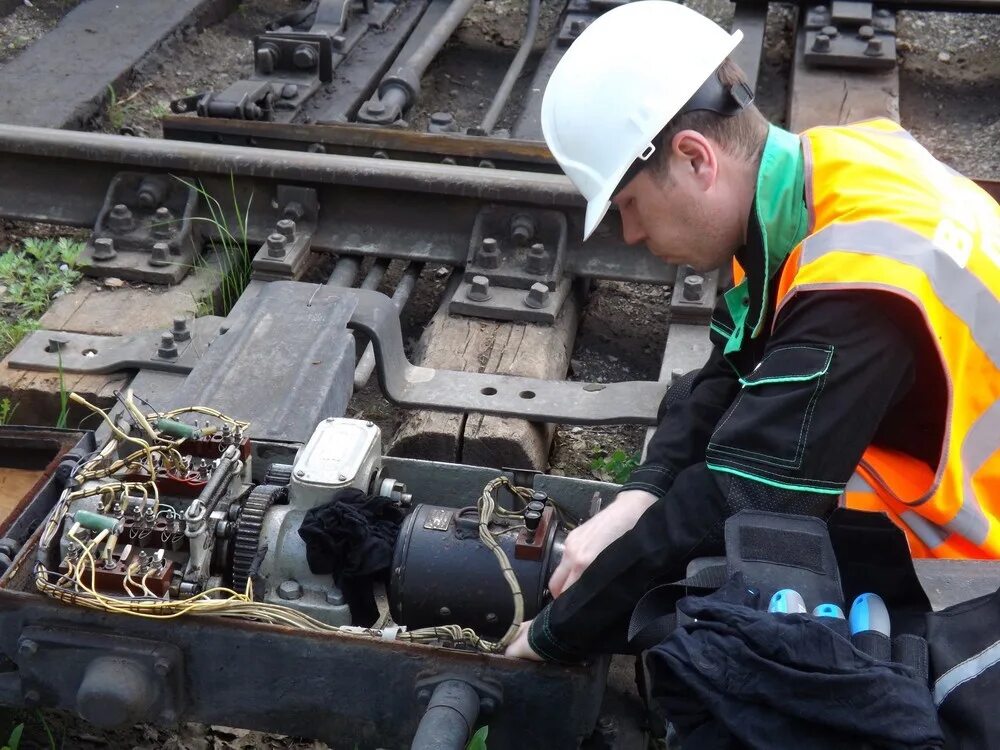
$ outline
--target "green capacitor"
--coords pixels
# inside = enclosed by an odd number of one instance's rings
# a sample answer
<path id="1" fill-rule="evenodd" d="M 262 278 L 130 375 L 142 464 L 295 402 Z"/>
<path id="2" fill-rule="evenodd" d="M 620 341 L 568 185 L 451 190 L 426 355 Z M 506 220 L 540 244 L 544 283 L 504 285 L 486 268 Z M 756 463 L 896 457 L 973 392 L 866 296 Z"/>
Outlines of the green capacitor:
<path id="1" fill-rule="evenodd" d="M 84 510 L 79 510 L 74 515 L 74 520 L 82 526 L 90 530 L 99 532 L 105 530 L 112 531 L 118 526 L 118 519 L 108 516 Z"/>
<path id="2" fill-rule="evenodd" d="M 200 437 L 201 434 L 199 430 L 192 426 L 176 420 L 162 418 L 158 418 L 155 424 L 156 428 L 164 433 L 173 437 L 190 439 Z"/>

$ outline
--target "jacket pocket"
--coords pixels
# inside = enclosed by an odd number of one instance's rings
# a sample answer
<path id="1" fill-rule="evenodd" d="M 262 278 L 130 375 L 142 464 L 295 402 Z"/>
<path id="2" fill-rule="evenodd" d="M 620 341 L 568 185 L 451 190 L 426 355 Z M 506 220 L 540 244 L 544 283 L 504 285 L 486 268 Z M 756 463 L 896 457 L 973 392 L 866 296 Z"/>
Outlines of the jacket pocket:
<path id="1" fill-rule="evenodd" d="M 756 473 L 767 467 L 780 470 L 782 474 L 800 468 L 807 447 L 811 422 L 821 396 L 834 353 L 833 346 L 804 344 L 779 347 L 769 351 L 750 374 L 740 379 L 742 387 L 737 398 L 718 424 L 707 447 L 706 458 L 712 463 L 733 468 L 746 468 Z"/>

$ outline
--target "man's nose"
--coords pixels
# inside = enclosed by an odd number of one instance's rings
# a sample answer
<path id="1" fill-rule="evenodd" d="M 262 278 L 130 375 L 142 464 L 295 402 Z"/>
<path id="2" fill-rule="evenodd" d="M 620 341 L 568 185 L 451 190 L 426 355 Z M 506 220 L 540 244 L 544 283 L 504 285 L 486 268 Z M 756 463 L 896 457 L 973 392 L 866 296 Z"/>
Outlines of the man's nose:
<path id="1" fill-rule="evenodd" d="M 645 240 L 646 236 L 642 229 L 640 223 L 627 212 L 621 212 L 622 233 L 624 242 L 629 245 L 635 245 Z"/>

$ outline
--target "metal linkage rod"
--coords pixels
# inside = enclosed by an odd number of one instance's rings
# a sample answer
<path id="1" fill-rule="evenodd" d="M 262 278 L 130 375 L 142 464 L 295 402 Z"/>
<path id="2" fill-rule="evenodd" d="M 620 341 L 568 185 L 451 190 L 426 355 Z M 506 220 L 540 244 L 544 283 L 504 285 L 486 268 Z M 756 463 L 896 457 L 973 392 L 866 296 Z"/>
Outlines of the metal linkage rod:
<path id="1" fill-rule="evenodd" d="M 466 747 L 479 716 L 480 706 L 480 697 L 472 686 L 461 680 L 453 679 L 443 681 L 437 686 L 432 694 L 411 745 L 411 750 L 461 750 Z"/>
<path id="2" fill-rule="evenodd" d="M 401 312 L 412 292 L 423 268 L 423 264 L 419 263 L 408 264 L 391 298 L 397 313 Z M 354 381 L 354 387 L 357 391 L 365 386 L 373 373 L 376 363 L 373 346 L 369 342 L 355 370 Z"/>
<path id="3" fill-rule="evenodd" d="M 539 23 L 540 9 L 540 0 L 530 0 L 524 34 L 520 43 L 520 47 L 496 93 L 493 100 L 482 121 L 477 132 L 471 133 L 478 135 L 487 135 L 491 133 L 504 109 L 516 82 L 521 73 L 533 47 Z"/>
<path id="4" fill-rule="evenodd" d="M 327 286 L 353 287 L 360 268 L 360 260 L 352 256 L 346 256 L 338 259 L 330 276 L 326 283 Z"/>
<path id="5" fill-rule="evenodd" d="M 364 105 L 358 115 L 359 121 L 383 124 L 394 122 L 405 114 L 419 96 L 421 77 L 465 17 L 476 0 L 452 0 L 447 9 L 423 39 L 417 48 L 403 60 L 396 63 L 379 84 L 377 96 Z"/>
<path id="6" fill-rule="evenodd" d="M 372 290 L 376 291 L 388 267 L 389 263 L 388 259 L 376 259 L 363 280 L 360 286 L 361 289 Z"/>

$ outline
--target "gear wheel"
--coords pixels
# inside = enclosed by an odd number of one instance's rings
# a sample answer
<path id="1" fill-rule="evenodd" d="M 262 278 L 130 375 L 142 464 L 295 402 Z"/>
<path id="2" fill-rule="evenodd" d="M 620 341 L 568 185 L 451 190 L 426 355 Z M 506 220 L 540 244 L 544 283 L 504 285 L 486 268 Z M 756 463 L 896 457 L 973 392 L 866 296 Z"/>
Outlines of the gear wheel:
<path id="1" fill-rule="evenodd" d="M 276 463 L 269 466 L 266 473 L 264 483 L 270 485 L 287 486 L 291 482 L 293 467 L 291 464 L 278 464 Z"/>
<path id="2" fill-rule="evenodd" d="M 244 502 L 235 524 L 235 530 L 232 542 L 231 582 L 234 590 L 241 593 L 245 591 L 257 555 L 264 518 L 267 511 L 281 496 L 286 491 L 283 487 L 264 484 L 254 488 Z"/>

